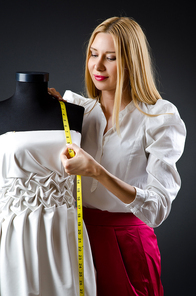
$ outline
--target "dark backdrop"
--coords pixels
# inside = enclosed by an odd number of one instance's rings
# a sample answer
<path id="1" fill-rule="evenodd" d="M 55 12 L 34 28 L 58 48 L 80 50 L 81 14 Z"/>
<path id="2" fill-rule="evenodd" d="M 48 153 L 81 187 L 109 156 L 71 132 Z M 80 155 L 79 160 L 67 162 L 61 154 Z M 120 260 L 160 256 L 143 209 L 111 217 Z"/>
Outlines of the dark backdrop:
<path id="1" fill-rule="evenodd" d="M 0 101 L 9 98 L 15 91 L 15 71 L 45 71 L 50 73 L 49 87 L 54 87 L 62 93 L 67 89 L 77 92 L 83 92 L 85 46 L 91 32 L 98 23 L 106 18 L 116 15 L 131 16 L 141 25 L 145 32 L 152 49 L 157 72 L 159 90 L 164 98 L 174 103 L 178 108 L 182 118 L 185 122 L 188 132 L 187 140 L 184 155 L 178 163 L 178 167 L 182 180 L 182 187 L 173 205 L 171 213 L 167 220 L 155 231 L 157 235 L 162 256 L 162 280 L 166 296 L 191 296 L 196 295 L 194 282 L 196 274 L 195 261 L 196 223 L 195 212 L 196 202 L 194 184 L 195 174 L 194 174 L 196 138 L 195 134 L 196 120 L 195 111 L 196 69 L 195 49 L 194 45 L 195 33 L 194 13 L 195 9 L 194 1 L 132 1 L 128 0 L 112 1 L 89 1 L 31 0 L 5 1 L 0 0 Z"/>

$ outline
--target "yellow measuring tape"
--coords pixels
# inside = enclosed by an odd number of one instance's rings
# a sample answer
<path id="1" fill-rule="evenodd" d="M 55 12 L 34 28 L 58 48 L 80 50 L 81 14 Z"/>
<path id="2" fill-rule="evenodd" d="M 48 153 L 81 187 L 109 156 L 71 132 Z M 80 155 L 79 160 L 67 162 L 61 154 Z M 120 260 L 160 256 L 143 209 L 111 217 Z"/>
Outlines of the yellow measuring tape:
<path id="1" fill-rule="evenodd" d="M 78 260 L 79 280 L 79 292 L 81 296 L 84 296 L 84 277 L 83 256 L 83 220 L 82 199 L 82 191 L 81 176 L 77 174 L 77 212 L 78 232 Z M 59 101 L 59 102 L 61 106 L 62 116 L 65 133 L 66 139 L 67 144 L 72 144 L 70 129 L 65 105 L 63 101 Z M 69 153 L 70 157 L 74 157 L 75 155 L 73 150 L 69 148 Z"/>

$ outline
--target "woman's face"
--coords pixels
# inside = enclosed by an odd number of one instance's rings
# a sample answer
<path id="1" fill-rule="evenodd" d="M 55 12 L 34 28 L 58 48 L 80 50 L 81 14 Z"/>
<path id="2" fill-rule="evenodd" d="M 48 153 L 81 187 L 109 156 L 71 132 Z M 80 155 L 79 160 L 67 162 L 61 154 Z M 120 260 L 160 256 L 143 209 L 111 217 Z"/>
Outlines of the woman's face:
<path id="1" fill-rule="evenodd" d="M 103 92 L 105 91 L 108 92 L 115 93 L 117 80 L 117 68 L 116 55 L 114 43 L 113 39 L 111 35 L 107 33 L 98 33 L 95 38 L 90 48 L 90 53 L 91 51 L 90 57 L 88 63 L 88 69 L 92 79 L 97 89 Z"/>

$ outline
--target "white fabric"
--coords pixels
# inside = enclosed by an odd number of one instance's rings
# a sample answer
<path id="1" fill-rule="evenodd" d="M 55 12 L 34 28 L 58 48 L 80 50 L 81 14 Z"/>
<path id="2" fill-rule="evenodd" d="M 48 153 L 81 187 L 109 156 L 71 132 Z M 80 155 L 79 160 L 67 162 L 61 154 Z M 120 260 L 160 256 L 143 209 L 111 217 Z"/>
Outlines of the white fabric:
<path id="1" fill-rule="evenodd" d="M 65 146 L 65 131 L 32 131 L 28 132 L 9 132 L 0 136 L 0 296 L 31 296 L 35 295 L 50 296 L 71 296 L 79 295 L 79 288 L 77 254 L 77 214 L 74 205 L 73 191 L 74 177 L 66 174 L 61 163 L 60 154 Z M 91 252 L 86 230 L 84 227 L 84 259 L 85 295 L 89 296 L 96 295 L 95 275 Z M 81 134 L 71 130 L 72 141 L 80 146 Z"/>
<path id="2" fill-rule="evenodd" d="M 85 107 L 85 113 L 82 131 L 82 148 L 90 154 L 102 165 L 110 172 L 117 177 L 136 188 L 137 194 L 135 199 L 131 204 L 126 204 L 121 201 L 94 179 L 87 177 L 83 177 L 83 202 L 86 207 L 96 208 L 113 212 L 131 212 L 151 227 L 156 227 L 161 224 L 168 215 L 170 211 L 172 202 L 176 196 L 181 186 L 181 181 L 176 168 L 176 162 L 180 157 L 183 151 L 186 132 L 184 124 L 180 117 L 176 107 L 171 103 L 166 100 L 158 100 L 155 105 L 147 105 L 140 102 L 140 107 L 144 112 L 154 115 L 163 114 L 155 117 L 146 116 L 135 107 L 133 102 L 129 103 L 124 110 L 121 111 L 119 116 L 120 128 L 120 136 L 112 128 L 104 134 L 106 124 L 106 120 L 100 104 L 94 100 L 85 98 L 70 91 L 66 91 L 63 98 L 69 102 L 81 105 Z"/>

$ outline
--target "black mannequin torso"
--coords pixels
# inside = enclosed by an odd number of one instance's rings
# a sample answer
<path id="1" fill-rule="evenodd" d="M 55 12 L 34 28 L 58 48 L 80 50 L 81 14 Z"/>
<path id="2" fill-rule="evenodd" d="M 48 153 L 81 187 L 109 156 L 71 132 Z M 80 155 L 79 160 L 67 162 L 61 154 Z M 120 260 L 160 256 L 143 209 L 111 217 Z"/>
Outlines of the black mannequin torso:
<path id="1" fill-rule="evenodd" d="M 64 129 L 63 124 L 60 105 L 57 99 L 54 98 L 48 94 L 48 82 L 49 74 L 44 72 L 18 72 L 16 75 L 16 91 L 12 97 L 4 101 L 0 101 L 0 134 L 2 134 L 11 131 L 22 131 L 45 130 L 60 130 Z M 69 124 L 71 129 L 81 132 L 84 111 L 83 107 L 71 103 L 65 102 L 66 106 Z"/>

